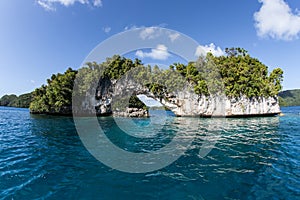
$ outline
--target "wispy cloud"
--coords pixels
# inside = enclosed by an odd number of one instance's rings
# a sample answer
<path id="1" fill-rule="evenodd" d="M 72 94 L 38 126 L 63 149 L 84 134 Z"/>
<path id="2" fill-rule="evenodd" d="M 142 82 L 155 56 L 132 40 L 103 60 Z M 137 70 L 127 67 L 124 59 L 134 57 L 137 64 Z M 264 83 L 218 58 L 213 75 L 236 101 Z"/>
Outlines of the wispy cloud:
<path id="1" fill-rule="evenodd" d="M 108 34 L 111 30 L 111 27 L 105 27 L 104 26 L 103 31 Z"/>
<path id="2" fill-rule="evenodd" d="M 139 57 L 140 58 L 150 58 L 156 60 L 166 60 L 172 55 L 168 52 L 168 48 L 165 45 L 161 44 L 159 44 L 155 49 L 151 49 L 151 51 L 149 52 L 143 52 L 142 50 L 138 50 L 135 55 Z"/>
<path id="3" fill-rule="evenodd" d="M 55 11 L 55 8 L 49 3 L 47 3 L 41 0 L 38 0 L 37 3 L 46 10 L 49 11 Z"/>
<path id="4" fill-rule="evenodd" d="M 149 39 L 154 39 L 160 36 L 161 35 L 161 31 L 160 27 L 146 27 L 148 28 L 144 28 L 140 33 L 140 37 L 144 40 Z"/>
<path id="5" fill-rule="evenodd" d="M 139 27 L 135 25 L 129 25 L 124 27 L 124 31 L 137 29 L 138 28 L 145 28 L 143 27 Z"/>
<path id="6" fill-rule="evenodd" d="M 221 56 L 225 54 L 225 52 L 219 47 L 218 47 L 213 43 L 212 43 L 208 45 L 199 45 L 196 50 L 195 55 L 195 56 L 199 57 L 200 56 L 206 56 L 206 54 L 210 52 L 211 53 L 215 56 Z"/>
<path id="7" fill-rule="evenodd" d="M 162 29 L 162 28 L 167 25 L 163 24 L 162 25 L 150 27 L 139 27 L 143 29 L 140 33 L 140 38 L 144 40 L 149 40 L 157 38 L 165 34 L 166 34 L 169 39 L 173 42 L 179 38 L 180 38 L 180 33 L 175 32 Z M 134 26 L 130 29 L 137 28 L 139 28 L 135 26 Z"/>
<path id="8" fill-rule="evenodd" d="M 132 24 L 129 25 L 124 27 L 125 32 L 127 30 L 129 30 L 141 28 L 147 28 L 146 26 L 142 25 L 143 26 L 139 26 Z M 154 25 L 150 27 L 147 27 L 149 28 L 164 28 L 168 25 L 165 23 L 163 23 L 158 25 Z"/>
<path id="9" fill-rule="evenodd" d="M 298 38 L 300 31 L 300 14 L 297 10 L 293 12 L 289 5 L 283 0 L 259 0 L 259 2 L 263 4 L 259 11 L 254 14 L 255 24 L 258 36 L 263 37 L 269 37 L 274 39 L 287 40 L 292 40 Z"/>
<path id="10" fill-rule="evenodd" d="M 170 40 L 173 42 L 179 38 L 180 36 L 180 34 L 178 33 L 170 33 L 169 36 Z"/>
<path id="11" fill-rule="evenodd" d="M 91 5 L 95 7 L 101 7 L 102 5 L 102 0 L 36 0 L 37 4 L 44 8 L 45 10 L 50 11 L 55 11 L 56 9 L 56 5 L 59 4 L 68 7 L 74 5 L 76 3 L 84 4 L 87 5 Z"/>

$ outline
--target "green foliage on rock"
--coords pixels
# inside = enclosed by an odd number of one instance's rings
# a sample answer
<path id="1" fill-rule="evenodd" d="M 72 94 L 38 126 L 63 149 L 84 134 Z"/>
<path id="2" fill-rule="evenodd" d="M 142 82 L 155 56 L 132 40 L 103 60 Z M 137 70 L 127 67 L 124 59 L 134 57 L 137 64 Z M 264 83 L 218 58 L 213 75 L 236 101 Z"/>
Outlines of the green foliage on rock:
<path id="1" fill-rule="evenodd" d="M 135 95 L 132 95 L 129 100 L 129 106 L 127 107 L 132 108 L 140 108 L 146 110 L 147 110 L 147 106 Z"/>
<path id="2" fill-rule="evenodd" d="M 33 99 L 30 105 L 30 109 L 32 113 L 36 113 L 59 114 L 71 114 L 72 98 L 72 94 L 74 82 L 77 71 L 70 68 L 63 74 L 59 73 L 55 75 L 53 74 L 50 79 L 47 80 L 48 85 L 43 85 L 39 88 L 36 89 L 33 93 Z"/>
<path id="3" fill-rule="evenodd" d="M 91 62 L 86 63 L 85 66 L 78 70 L 78 73 L 76 77 L 77 84 L 78 88 L 76 88 L 76 92 L 77 92 L 79 96 L 84 95 L 88 92 L 89 92 L 91 88 L 97 87 L 98 84 L 99 86 L 99 79 L 100 81 L 107 80 L 115 80 L 119 79 L 125 74 L 132 69 L 142 65 L 141 61 L 137 59 L 133 61 L 124 57 L 122 57 L 118 55 L 114 55 L 113 57 L 109 58 L 107 58 L 105 62 L 101 63 Z"/>
<path id="4" fill-rule="evenodd" d="M 263 96 L 263 97 L 276 96 L 282 88 L 281 83 L 283 79 L 283 71 L 279 68 L 274 69 L 269 75 L 268 72 L 268 67 L 262 63 L 257 59 L 250 57 L 246 50 L 239 48 L 232 48 L 230 49 L 226 49 L 227 55 L 218 57 L 214 56 L 209 52 L 206 57 L 200 57 L 197 62 L 191 62 L 187 65 L 179 64 L 175 64 L 173 68 L 177 68 L 175 69 L 188 79 L 187 80 L 195 85 L 194 88 L 196 93 L 200 95 L 202 94 L 206 95 L 215 94 L 219 92 L 223 92 L 230 97 L 238 97 L 245 94 L 248 98 Z"/>
<path id="5" fill-rule="evenodd" d="M 111 58 L 108 58 L 106 62 L 102 63 L 102 67 L 104 64 L 104 70 L 102 76 L 104 77 L 108 77 L 111 79 L 118 79 L 132 69 L 141 65 L 142 65 L 142 62 L 138 59 L 136 59 L 133 61 L 124 57 L 118 56 L 120 55 L 116 55 Z"/>
<path id="6" fill-rule="evenodd" d="M 227 56 L 213 57 L 213 61 L 218 67 L 222 76 L 225 87 L 226 95 L 234 97 L 239 96 L 243 94 L 249 97 L 255 97 L 262 96 L 266 97 L 278 95 L 279 91 L 282 89 L 281 84 L 283 77 L 283 71 L 279 68 L 274 69 L 269 75 L 268 72 L 268 67 L 262 63 L 257 59 L 252 57 L 244 50 L 240 48 L 232 48 L 227 54 Z"/>

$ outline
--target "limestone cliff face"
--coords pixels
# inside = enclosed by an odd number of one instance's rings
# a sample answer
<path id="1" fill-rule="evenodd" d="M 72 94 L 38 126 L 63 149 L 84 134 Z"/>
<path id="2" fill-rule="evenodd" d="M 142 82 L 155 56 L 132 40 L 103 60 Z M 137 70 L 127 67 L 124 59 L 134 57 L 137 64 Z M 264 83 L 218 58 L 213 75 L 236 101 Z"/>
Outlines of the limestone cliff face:
<path id="1" fill-rule="evenodd" d="M 148 113 L 146 110 L 126 107 L 126 103 L 123 110 L 116 106 L 119 100 L 123 100 L 133 95 L 143 94 L 156 100 L 171 110 L 177 116 L 193 116 L 208 117 L 212 116 L 225 117 L 260 116 L 272 116 L 280 113 L 279 101 L 277 96 L 264 98 L 266 97 L 247 98 L 245 95 L 238 98 L 229 98 L 225 96 L 207 96 L 195 94 L 192 90 L 187 88 L 182 91 L 170 93 L 165 92 L 163 96 L 154 95 L 154 94 L 150 92 L 148 88 L 136 83 L 129 79 L 122 79 L 124 80 L 114 81 L 102 80 L 98 87 L 95 101 L 89 101 L 85 104 L 92 104 L 96 109 L 96 113 L 99 115 L 106 115 L 113 114 L 118 116 L 135 117 L 147 117 Z"/>
<path id="2" fill-rule="evenodd" d="M 277 97 L 272 97 L 264 98 L 266 97 L 249 98 L 242 96 L 238 98 L 229 98 L 225 96 L 200 96 L 190 93 L 186 92 L 178 96 L 167 100 L 163 99 L 161 103 L 169 108 L 178 116 L 197 116 L 208 117 L 212 116 L 227 117 L 250 116 L 260 116 L 275 115 L 280 113 L 279 101 Z"/>
<path id="3" fill-rule="evenodd" d="M 135 95 L 144 93 L 148 93 L 148 89 L 139 84 L 137 84 L 130 79 L 127 78 L 119 80 L 100 79 L 96 94 L 96 99 L 94 103 L 95 105 L 97 115 L 108 115 L 112 114 L 116 116 L 127 117 L 149 117 L 149 112 L 145 109 L 134 107 L 129 107 L 129 99 L 131 95 Z"/>

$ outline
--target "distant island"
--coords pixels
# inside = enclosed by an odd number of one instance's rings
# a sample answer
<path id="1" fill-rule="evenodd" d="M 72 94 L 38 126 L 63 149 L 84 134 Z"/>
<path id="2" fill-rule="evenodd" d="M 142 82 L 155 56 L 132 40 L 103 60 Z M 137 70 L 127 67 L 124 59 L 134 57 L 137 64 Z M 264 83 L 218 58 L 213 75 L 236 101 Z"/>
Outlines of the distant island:
<path id="1" fill-rule="evenodd" d="M 32 93 L 25 93 L 27 94 L 23 94 L 19 96 L 18 96 L 14 94 L 9 95 L 5 95 L 0 98 L 0 106 L 14 107 L 25 108 L 29 108 L 30 104 L 32 100 Z"/>
<path id="2" fill-rule="evenodd" d="M 300 89 L 296 89 L 292 90 L 289 90 L 283 91 L 279 93 L 279 101 L 281 106 L 300 106 Z"/>
<path id="3" fill-rule="evenodd" d="M 70 68 L 63 74 L 58 73 L 51 76 L 47 81 L 47 85 L 43 85 L 30 94 L 30 112 L 36 114 L 47 114 L 68 115 L 72 114 L 72 95 L 75 77 L 81 81 L 80 87 L 76 91 L 78 96 L 85 98 L 89 87 L 89 80 L 94 79 L 99 80 L 96 91 L 93 98 L 95 98 L 95 104 L 89 105 L 88 100 L 82 101 L 92 110 L 96 109 L 97 115 L 102 115 L 119 114 L 123 116 L 140 116 L 147 115 L 147 106 L 137 98 L 137 94 L 145 94 L 159 101 L 167 108 L 171 110 L 178 116 L 211 116 L 216 109 L 217 104 L 216 99 L 222 90 L 225 95 L 222 100 L 226 103 L 226 116 L 239 116 L 274 115 L 280 113 L 279 104 L 279 100 L 282 105 L 289 105 L 286 99 L 287 94 L 281 91 L 279 99 L 278 96 L 279 92 L 282 88 L 281 84 L 283 77 L 283 71 L 279 68 L 274 69 L 272 72 L 268 73 L 268 67 L 262 63 L 257 59 L 250 56 L 247 51 L 241 48 L 226 48 L 226 55 L 217 57 L 208 52 L 207 57 L 200 57 L 199 60 L 190 62 L 186 65 L 181 63 L 175 63 L 167 69 L 159 69 L 158 66 L 144 66 L 141 61 L 137 59 L 133 60 L 116 55 L 102 63 L 86 63 L 86 66 L 78 70 L 74 70 Z M 124 77 L 129 70 L 135 80 L 139 80 L 139 85 L 130 85 L 137 90 L 126 101 L 129 103 L 126 109 L 114 109 L 111 104 L 113 96 L 117 95 L 115 91 L 123 91 L 127 89 L 117 85 L 117 81 L 123 78 L 125 82 L 129 80 Z M 21 101 L 18 97 L 6 95 L 0 99 L 1 105 L 8 106 L 17 106 L 22 104 L 12 103 Z M 185 97 L 176 89 L 185 88 L 187 92 L 187 87 L 192 88 L 192 91 L 184 93 Z M 188 110 L 187 104 L 193 105 L 192 111 Z M 123 104 L 125 100 L 118 101 L 115 105 Z M 81 112 L 79 104 L 78 109 L 73 112 Z M 26 101 L 28 107 L 28 97 Z M 133 72 L 135 69 L 137 73 Z"/>

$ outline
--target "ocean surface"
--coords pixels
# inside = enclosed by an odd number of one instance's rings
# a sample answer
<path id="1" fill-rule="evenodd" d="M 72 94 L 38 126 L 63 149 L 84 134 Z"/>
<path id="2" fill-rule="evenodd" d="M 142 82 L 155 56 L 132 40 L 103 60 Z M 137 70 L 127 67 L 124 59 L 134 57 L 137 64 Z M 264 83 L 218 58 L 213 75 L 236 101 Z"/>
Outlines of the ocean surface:
<path id="1" fill-rule="evenodd" d="M 300 107 L 283 107 L 282 112 L 286 115 L 279 117 L 249 118 L 239 119 L 218 119 L 176 118 L 167 112 L 153 111 L 151 119 L 129 119 L 108 117 L 98 118 L 99 125 L 114 145 L 125 151 L 137 153 L 144 153 L 155 152 L 172 142 L 177 140 L 178 144 L 173 150 L 184 149 L 182 154 L 170 164 L 162 168 L 143 173 L 126 172 L 117 170 L 118 166 L 112 168 L 96 159 L 85 146 L 81 139 L 85 135 L 79 137 L 72 117 L 55 117 L 30 115 L 28 109 L 0 107 L 0 199 L 145 199 L 289 199 L 293 200 L 300 199 Z M 184 148 L 180 142 L 186 139 L 192 140 L 188 147 Z M 87 124 L 86 134 L 89 135 L 89 118 L 83 118 L 83 124 Z M 118 161 L 118 157 L 109 151 L 106 156 Z M 126 157 L 122 157 L 119 164 L 122 167 Z M 130 164 L 126 167 L 135 167 L 137 163 Z M 168 160 L 162 157 L 161 162 Z"/>

